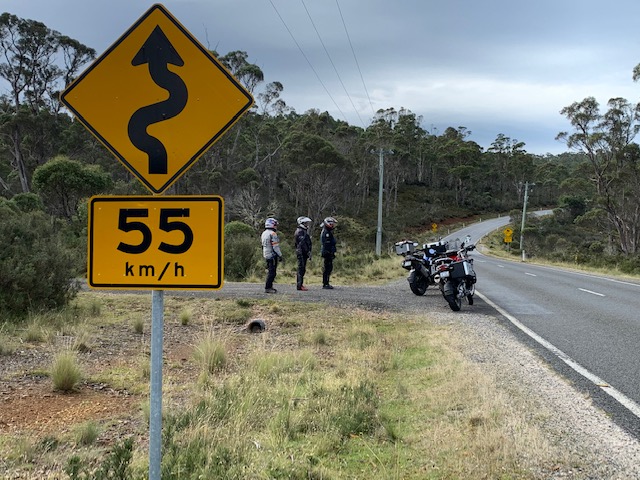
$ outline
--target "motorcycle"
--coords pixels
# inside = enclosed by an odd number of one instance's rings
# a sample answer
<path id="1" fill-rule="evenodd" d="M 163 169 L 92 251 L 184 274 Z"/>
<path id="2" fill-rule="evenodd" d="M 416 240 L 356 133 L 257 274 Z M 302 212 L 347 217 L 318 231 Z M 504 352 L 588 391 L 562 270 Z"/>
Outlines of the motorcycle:
<path id="1" fill-rule="evenodd" d="M 420 248 L 418 248 L 418 243 L 411 241 L 402 241 L 395 244 L 396 254 L 404 256 L 401 266 L 410 272 L 407 278 L 411 290 L 414 294 L 420 296 L 424 295 L 429 286 L 433 286 L 437 283 L 435 279 L 436 271 L 432 260 L 439 255 L 443 255 L 447 248 L 446 244 L 439 242 L 425 244 Z"/>
<path id="2" fill-rule="evenodd" d="M 454 311 L 461 311 L 462 301 L 465 297 L 469 305 L 473 305 L 473 297 L 475 293 L 475 286 L 477 278 L 473 266 L 473 259 L 469 257 L 468 253 L 476 248 L 474 244 L 469 244 L 467 237 L 467 241 L 461 244 L 460 248 L 448 250 L 445 256 L 435 259 L 436 280 L 438 281 L 441 292 L 450 307 Z"/>

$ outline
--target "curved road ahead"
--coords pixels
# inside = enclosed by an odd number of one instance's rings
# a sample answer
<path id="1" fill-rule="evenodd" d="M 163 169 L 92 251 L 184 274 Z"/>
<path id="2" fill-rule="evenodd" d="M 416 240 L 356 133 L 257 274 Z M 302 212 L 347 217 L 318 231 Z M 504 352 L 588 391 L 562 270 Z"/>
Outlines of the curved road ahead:
<path id="1" fill-rule="evenodd" d="M 476 250 L 473 254 L 474 267 L 478 277 L 477 290 L 478 296 L 501 313 L 511 324 L 544 350 L 544 354 L 557 368 L 587 389 L 604 408 L 626 426 L 637 425 L 640 412 L 640 281 L 595 275 L 491 257 Z M 507 224 L 508 216 L 476 223 L 449 236 L 463 238 L 468 234 L 474 243 L 486 234 Z"/>

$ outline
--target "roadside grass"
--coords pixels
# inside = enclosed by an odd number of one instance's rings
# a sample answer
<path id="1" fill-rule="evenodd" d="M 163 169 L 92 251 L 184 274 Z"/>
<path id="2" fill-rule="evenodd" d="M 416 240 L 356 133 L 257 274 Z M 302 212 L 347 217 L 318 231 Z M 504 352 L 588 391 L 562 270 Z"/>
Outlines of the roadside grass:
<path id="1" fill-rule="evenodd" d="M 51 366 L 50 375 L 54 389 L 64 392 L 71 392 L 78 386 L 83 376 L 81 368 L 78 362 L 77 354 L 70 350 L 63 350 L 55 355 Z"/>
<path id="2" fill-rule="evenodd" d="M 200 332 L 192 337 L 192 356 L 184 362 L 200 374 L 181 376 L 184 386 L 167 388 L 164 393 L 162 478 L 186 480 L 199 478 L 378 479 L 453 479 L 457 478 L 534 479 L 569 460 L 545 440 L 523 412 L 529 407 L 523 399 L 505 397 L 487 376 L 464 359 L 455 328 L 430 322 L 428 316 L 408 316 L 271 300 L 213 300 L 200 297 L 166 296 L 165 319 L 178 327 Z M 111 455 L 123 455 L 128 479 L 142 479 L 148 476 L 147 424 L 127 423 L 131 429 L 118 437 L 139 439 L 127 446 L 99 443 L 100 424 L 88 422 L 75 426 L 76 436 L 57 436 L 55 465 L 40 463 L 51 461 L 51 456 L 38 456 L 42 440 L 0 433 L 0 456 L 15 471 L 53 472 L 71 458 L 76 478 L 99 467 L 106 472 L 108 462 L 119 463 Z M 128 320 L 132 311 L 141 312 L 149 305 L 145 295 L 115 295 L 81 292 L 73 308 L 87 312 L 86 322 L 97 328 Z M 148 381 L 139 366 L 135 372 L 116 372 L 105 367 L 100 379 L 120 388 L 125 383 L 143 384 Z M 239 319 L 227 314 L 240 309 L 265 320 L 269 326 L 264 333 L 251 334 L 238 328 Z M 191 311 L 191 321 L 183 325 L 180 312 Z M 148 390 L 136 388 L 143 404 Z M 141 416 L 138 409 L 131 416 Z"/>

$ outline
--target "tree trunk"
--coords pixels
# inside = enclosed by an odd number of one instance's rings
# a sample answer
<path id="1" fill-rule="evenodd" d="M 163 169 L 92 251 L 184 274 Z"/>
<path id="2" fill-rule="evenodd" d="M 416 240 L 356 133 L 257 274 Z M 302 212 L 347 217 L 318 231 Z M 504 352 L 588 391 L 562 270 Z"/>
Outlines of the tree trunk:
<path id="1" fill-rule="evenodd" d="M 14 159 L 13 164 L 18 173 L 21 184 L 22 192 L 25 193 L 29 193 L 30 191 L 28 175 L 21 148 L 20 135 L 19 127 L 15 127 L 12 133 L 13 151 Z"/>

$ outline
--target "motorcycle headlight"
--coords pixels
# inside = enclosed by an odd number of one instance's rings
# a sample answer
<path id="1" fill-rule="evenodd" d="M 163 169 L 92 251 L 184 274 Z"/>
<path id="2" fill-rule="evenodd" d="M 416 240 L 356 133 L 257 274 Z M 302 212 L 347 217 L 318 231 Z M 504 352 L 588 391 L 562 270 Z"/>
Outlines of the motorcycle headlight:
<path id="1" fill-rule="evenodd" d="M 412 262 L 410 260 L 406 260 L 404 261 L 403 261 L 402 265 L 404 268 L 411 267 Z"/>

